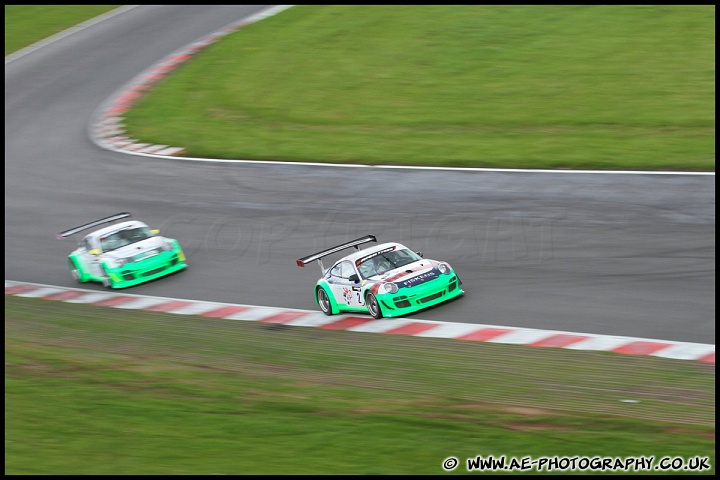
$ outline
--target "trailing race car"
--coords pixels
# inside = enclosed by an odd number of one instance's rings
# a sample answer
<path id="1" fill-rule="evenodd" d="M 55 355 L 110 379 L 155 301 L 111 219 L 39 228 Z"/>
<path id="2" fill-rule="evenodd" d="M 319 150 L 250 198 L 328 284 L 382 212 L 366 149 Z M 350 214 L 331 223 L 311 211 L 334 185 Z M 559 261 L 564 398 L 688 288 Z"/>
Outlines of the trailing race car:
<path id="1" fill-rule="evenodd" d="M 327 316 L 342 312 L 367 312 L 376 319 L 400 316 L 447 301 L 463 294 L 459 278 L 448 263 L 422 258 L 422 254 L 413 251 L 398 242 L 385 243 L 361 250 L 358 245 L 377 241 L 372 234 L 297 260 L 297 265 L 302 267 L 313 261 L 318 261 L 323 275 L 316 283 L 314 293 L 317 304 Z M 358 251 L 344 257 L 335 262 L 332 267 L 325 269 L 321 259 L 326 256 L 355 246 Z"/>
<path id="2" fill-rule="evenodd" d="M 68 255 L 68 265 L 73 278 L 79 282 L 100 282 L 107 288 L 123 288 L 139 284 L 187 268 L 186 258 L 177 240 L 160 236 L 158 230 L 151 230 L 145 223 L 138 221 L 127 221 L 101 228 L 85 236 L 79 244 L 78 248 Z M 123 212 L 59 233 L 56 238 L 64 238 L 93 227 L 130 217 L 131 213 Z"/>

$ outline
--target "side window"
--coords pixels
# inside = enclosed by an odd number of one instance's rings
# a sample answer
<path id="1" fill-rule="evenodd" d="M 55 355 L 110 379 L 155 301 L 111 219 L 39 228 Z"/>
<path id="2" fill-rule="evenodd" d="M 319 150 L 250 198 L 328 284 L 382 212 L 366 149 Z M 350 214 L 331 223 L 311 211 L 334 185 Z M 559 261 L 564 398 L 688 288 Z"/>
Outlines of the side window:
<path id="1" fill-rule="evenodd" d="M 355 273 L 355 271 L 351 263 L 347 261 L 346 262 L 342 262 L 341 267 L 342 267 L 341 274 L 342 278 L 347 279 L 353 274 Z"/>
<path id="2" fill-rule="evenodd" d="M 339 264 L 332 268 L 331 272 L 330 270 L 330 275 L 333 276 L 337 277 L 341 277 L 341 274 L 342 264 Z"/>

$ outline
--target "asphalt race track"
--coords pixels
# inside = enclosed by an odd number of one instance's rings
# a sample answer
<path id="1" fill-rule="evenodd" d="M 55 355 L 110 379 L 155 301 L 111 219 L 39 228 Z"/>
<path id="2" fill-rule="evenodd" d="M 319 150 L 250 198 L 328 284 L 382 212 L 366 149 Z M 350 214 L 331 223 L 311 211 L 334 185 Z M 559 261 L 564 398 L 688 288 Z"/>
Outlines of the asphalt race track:
<path id="1" fill-rule="evenodd" d="M 263 6 L 219 5 L 215 6 L 139 6 L 7 62 L 5 74 L 5 279 L 63 286 L 76 286 L 66 267 L 67 255 L 75 246 L 75 239 L 56 240 L 55 233 L 124 210 L 181 242 L 191 267 L 186 271 L 126 290 L 132 294 L 316 310 L 311 290 L 321 271 L 314 265 L 298 269 L 295 259 L 370 233 L 382 241 L 399 241 L 431 258 L 450 262 L 462 278 L 465 297 L 416 314 L 416 318 L 715 344 L 715 175 L 556 173 L 389 169 L 182 161 L 125 154 L 102 149 L 89 138 L 89 126 L 100 105 L 140 73 L 173 52 L 241 18 L 261 10 Z M 84 288 L 104 290 L 99 284 L 85 284 Z"/>

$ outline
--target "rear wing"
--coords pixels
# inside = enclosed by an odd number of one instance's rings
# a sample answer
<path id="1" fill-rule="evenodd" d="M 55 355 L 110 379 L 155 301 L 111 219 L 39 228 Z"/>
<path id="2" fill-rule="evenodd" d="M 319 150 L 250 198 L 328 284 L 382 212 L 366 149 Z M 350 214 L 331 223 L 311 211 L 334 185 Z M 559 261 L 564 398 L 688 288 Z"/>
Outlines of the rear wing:
<path id="1" fill-rule="evenodd" d="M 61 232 L 56 235 L 56 238 L 61 239 L 70 236 L 74 234 L 105 223 L 108 223 L 125 218 L 132 216 L 129 212 L 122 212 L 117 214 L 104 218 Z"/>
<path id="2" fill-rule="evenodd" d="M 367 235 L 343 244 L 338 245 L 314 254 L 296 260 L 296 262 L 299 267 L 303 267 L 307 264 L 313 261 L 318 261 L 322 271 L 325 272 L 321 259 L 326 256 L 352 247 L 359 249 L 359 245 L 370 242 L 377 242 L 375 235 Z"/>

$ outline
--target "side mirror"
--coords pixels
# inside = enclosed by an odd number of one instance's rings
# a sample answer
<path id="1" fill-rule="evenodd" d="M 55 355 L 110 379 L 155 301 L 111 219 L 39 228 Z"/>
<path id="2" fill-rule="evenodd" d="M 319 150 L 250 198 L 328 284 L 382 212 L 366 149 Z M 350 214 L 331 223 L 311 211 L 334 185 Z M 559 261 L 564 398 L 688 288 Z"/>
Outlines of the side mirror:
<path id="1" fill-rule="evenodd" d="M 423 253 L 420 251 L 418 251 L 414 253 L 416 253 L 416 254 L 422 258 L 423 258 Z"/>
<path id="2" fill-rule="evenodd" d="M 355 283 L 359 283 L 359 277 L 357 274 L 353 274 L 348 278 L 351 282 Z"/>
<path id="3" fill-rule="evenodd" d="M 152 229 L 151 232 L 152 234 L 157 235 L 161 232 L 160 231 L 159 229 Z"/>
<path id="4" fill-rule="evenodd" d="M 89 253 L 93 255 L 98 255 L 100 254 L 100 250 L 98 249 L 93 249 L 89 250 Z"/>

